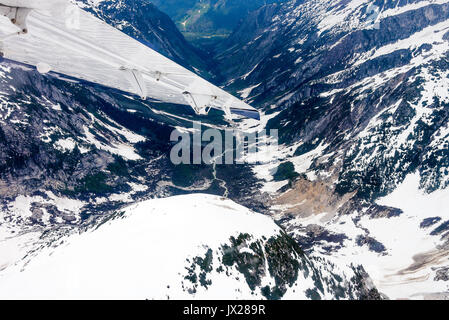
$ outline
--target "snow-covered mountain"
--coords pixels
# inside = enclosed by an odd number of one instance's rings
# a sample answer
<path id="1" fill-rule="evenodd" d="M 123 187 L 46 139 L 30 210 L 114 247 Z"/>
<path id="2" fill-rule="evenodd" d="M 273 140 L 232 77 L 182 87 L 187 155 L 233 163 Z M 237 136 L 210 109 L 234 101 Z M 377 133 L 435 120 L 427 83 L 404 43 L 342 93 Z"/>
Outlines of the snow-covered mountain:
<path id="1" fill-rule="evenodd" d="M 264 113 L 261 122 L 245 121 L 235 123 L 242 128 L 279 128 L 280 144 L 279 164 L 220 166 L 173 166 L 169 160 L 169 133 L 175 128 L 191 128 L 191 122 L 199 119 L 189 109 L 147 102 L 98 86 L 52 78 L 6 60 L 0 63 L 0 253 L 0 290 L 19 284 L 24 288 L 41 276 L 55 290 L 77 289 L 71 292 L 81 297 L 88 286 L 93 297 L 102 297 L 113 272 L 123 274 L 124 288 L 135 282 L 138 296 L 118 296 L 111 290 L 114 297 L 213 298 L 222 290 L 224 298 L 317 298 L 382 299 L 377 289 L 390 298 L 446 298 L 449 291 L 449 211 L 445 206 L 448 200 L 449 0 L 356 0 L 342 1 L 318 0 L 290 1 L 267 5 L 250 14 L 226 40 L 216 47 L 213 62 L 188 44 L 170 20 L 147 1 L 84 1 L 77 2 L 104 20 L 187 67 L 215 79 L 223 79 L 228 90 L 236 92 Z M 148 255 L 161 253 L 161 248 L 174 254 L 168 258 L 178 267 L 161 272 L 164 265 Z M 229 125 L 218 113 L 201 119 L 207 127 L 223 128 Z M 237 203 L 210 196 L 171 197 L 189 193 L 225 195 Z M 63 270 L 66 259 L 81 260 L 79 268 Z M 181 239 L 179 227 L 184 220 L 191 232 Z M 123 272 L 129 268 L 146 268 L 148 279 L 141 275 L 146 272 Z M 268 254 L 274 244 L 282 253 L 282 258 Z M 117 261 L 116 250 L 127 259 Z M 148 290 L 145 280 L 157 284 Z M 242 205 L 264 215 L 249 213 Z M 148 199 L 170 197 L 164 201 Z M 89 244 L 89 251 L 79 250 Z M 56 277 L 48 279 L 49 270 Z M 96 253 L 104 252 L 100 261 Z M 277 227 L 266 215 L 277 221 Z M 89 274 L 92 268 L 101 272 Z"/>
<path id="2" fill-rule="evenodd" d="M 270 175 L 273 166 L 262 166 L 255 170 L 258 176 L 267 180 L 265 190 L 280 191 L 273 193 L 273 215 L 309 253 L 334 257 L 340 262 L 357 260 L 363 264 L 379 289 L 391 298 L 447 297 L 449 286 L 448 280 L 449 211 L 445 205 L 448 199 L 449 85 L 448 75 L 449 49 L 449 1 L 319 1 L 310 0 L 263 7 L 249 17 L 217 51 L 217 58 L 222 72 L 228 76 L 228 87 L 238 91 L 250 102 L 263 108 L 269 128 L 278 128 L 283 149 L 280 155 L 286 180 Z"/>
<path id="3" fill-rule="evenodd" d="M 326 298 L 359 298 L 361 294 L 367 294 L 371 289 L 357 270 L 341 270 L 331 265 L 318 263 L 319 269 L 302 252 L 297 243 L 287 236 L 269 217 L 258 214 L 223 198 L 199 194 L 152 200 L 134 205 L 106 218 L 86 231 L 60 237 L 44 244 L 37 253 L 32 254 L 0 275 L 0 298 L 5 299 L 160 299 L 240 299 L 285 298 L 289 299 Z"/>

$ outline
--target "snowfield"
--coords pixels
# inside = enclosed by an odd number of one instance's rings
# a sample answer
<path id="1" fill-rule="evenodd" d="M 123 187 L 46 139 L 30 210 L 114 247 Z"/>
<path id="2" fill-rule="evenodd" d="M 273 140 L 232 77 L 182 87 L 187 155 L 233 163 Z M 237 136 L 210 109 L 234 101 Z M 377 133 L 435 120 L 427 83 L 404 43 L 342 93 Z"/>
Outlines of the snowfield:
<path id="1" fill-rule="evenodd" d="M 24 272 L 20 272 L 23 266 L 19 265 L 0 277 L 0 297 L 8 299 L 16 298 L 37 299 L 82 299 L 86 298 L 119 299 L 187 298 L 189 294 L 180 290 L 177 284 L 183 280 L 180 274 L 185 268 L 186 259 L 196 254 L 203 254 L 205 244 L 216 247 L 228 241 L 230 236 L 238 236 L 239 232 L 248 232 L 258 238 L 264 236 L 269 237 L 281 232 L 268 217 L 253 213 L 229 201 L 206 195 L 195 195 L 167 199 L 153 200 L 129 207 L 123 217 L 110 221 L 95 230 L 72 236 L 65 240 L 63 245 L 56 249 L 46 248 L 26 266 Z M 213 294 L 216 298 L 234 298 L 234 288 L 240 287 L 239 283 L 225 277 L 214 280 L 222 283 L 215 286 L 216 290 Z"/>
<path id="2" fill-rule="evenodd" d="M 170 299 L 193 298 L 224 299 L 244 298 L 249 299 L 263 298 L 258 289 L 253 293 L 246 283 L 245 278 L 232 267 L 226 273 L 214 271 L 220 263 L 216 254 L 213 255 L 210 284 L 196 288 L 187 279 L 188 269 L 196 257 L 204 257 L 210 247 L 214 253 L 223 245 L 228 244 L 231 236 L 237 237 L 241 234 L 250 234 L 252 239 L 266 243 L 270 238 L 281 235 L 281 230 L 269 217 L 257 214 L 229 200 L 213 196 L 199 194 L 152 200 L 128 207 L 124 212 L 86 232 L 62 238 L 57 246 L 53 245 L 39 250 L 38 254 L 29 260 L 24 260 L 0 273 L 0 299 Z M 304 287 L 315 287 L 311 278 L 305 279 L 300 275 L 298 282 Z M 272 285 L 275 281 L 269 276 L 262 278 L 262 284 Z M 293 296 L 297 298 L 306 298 L 302 290 L 298 290 Z M 251 248 L 241 246 L 241 252 L 251 252 Z"/>

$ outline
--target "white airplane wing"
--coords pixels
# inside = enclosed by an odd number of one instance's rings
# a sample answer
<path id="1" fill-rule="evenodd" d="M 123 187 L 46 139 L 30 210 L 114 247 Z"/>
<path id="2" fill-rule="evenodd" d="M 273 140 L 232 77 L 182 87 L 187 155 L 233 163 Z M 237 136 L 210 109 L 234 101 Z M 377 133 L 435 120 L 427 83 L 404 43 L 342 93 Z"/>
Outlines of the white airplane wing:
<path id="1" fill-rule="evenodd" d="M 53 72 L 133 93 L 145 98 L 149 97 L 160 101 L 191 106 L 197 114 L 207 114 L 211 108 L 221 109 L 230 117 L 237 115 L 259 119 L 258 111 L 239 99 L 212 84 L 141 43 L 95 17 L 66 0 L 0 0 L 0 54 L 5 58 L 29 65 L 36 66 L 38 71 L 42 73 Z"/>

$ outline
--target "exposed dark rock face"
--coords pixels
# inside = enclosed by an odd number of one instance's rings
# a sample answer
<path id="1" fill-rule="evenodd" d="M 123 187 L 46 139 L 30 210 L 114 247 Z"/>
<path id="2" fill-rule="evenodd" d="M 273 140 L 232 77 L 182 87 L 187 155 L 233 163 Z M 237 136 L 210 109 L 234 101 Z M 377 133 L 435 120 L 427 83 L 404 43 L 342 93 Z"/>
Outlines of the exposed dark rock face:
<path id="1" fill-rule="evenodd" d="M 354 268 L 356 275 L 353 281 L 359 285 L 357 287 L 360 291 L 358 298 L 360 300 L 388 300 L 388 297 L 378 291 L 372 284 L 369 276 L 363 268 L 364 267 L 358 266 L 360 267 Z"/>
<path id="2" fill-rule="evenodd" d="M 288 235 L 284 233 L 267 239 L 256 239 L 248 234 L 241 234 L 237 237 L 230 237 L 230 244 L 225 244 L 216 252 L 206 247 L 204 256 L 194 257 L 188 261 L 189 266 L 186 270 L 185 280 L 183 284 L 184 289 L 194 294 L 200 285 L 207 288 L 213 284 L 214 273 L 222 274 L 234 278 L 243 277 L 253 294 L 260 294 L 270 300 L 281 300 L 289 289 L 293 294 L 305 289 L 307 298 L 315 300 L 328 299 L 330 296 L 335 299 L 367 299 L 378 300 L 382 298 L 369 281 L 369 276 L 361 269 L 353 269 L 353 276 L 349 281 L 336 272 L 333 265 L 324 260 L 316 259 L 308 259 L 296 242 L 291 239 Z M 214 265 L 214 255 L 218 256 L 219 266 Z M 266 278 L 275 280 L 266 285 Z M 312 285 L 303 284 L 306 280 L 311 281 Z"/>
<path id="3" fill-rule="evenodd" d="M 435 278 L 436 281 L 449 281 L 449 268 L 445 267 L 447 268 L 442 268 L 437 271 L 437 276 Z"/>

